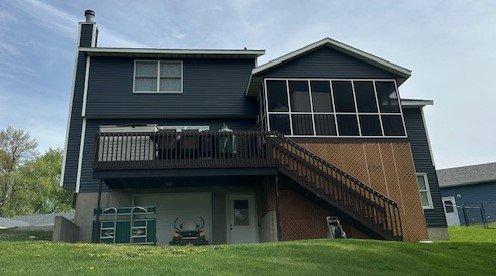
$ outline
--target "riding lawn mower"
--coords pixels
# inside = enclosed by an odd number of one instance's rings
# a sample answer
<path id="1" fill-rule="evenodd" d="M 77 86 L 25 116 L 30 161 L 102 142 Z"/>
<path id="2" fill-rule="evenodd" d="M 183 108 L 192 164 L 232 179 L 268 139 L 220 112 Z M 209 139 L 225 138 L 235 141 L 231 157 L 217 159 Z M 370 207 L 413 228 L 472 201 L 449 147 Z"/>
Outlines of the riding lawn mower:
<path id="1" fill-rule="evenodd" d="M 192 219 L 188 219 L 184 220 L 178 227 L 177 224 L 179 217 L 177 217 L 174 222 L 174 226 L 175 230 L 172 239 L 169 243 L 169 245 L 185 245 L 190 244 L 195 245 L 208 245 L 209 243 L 206 237 L 204 229 L 205 223 L 204 218 L 200 217 L 201 221 L 201 225 L 197 223 Z"/>

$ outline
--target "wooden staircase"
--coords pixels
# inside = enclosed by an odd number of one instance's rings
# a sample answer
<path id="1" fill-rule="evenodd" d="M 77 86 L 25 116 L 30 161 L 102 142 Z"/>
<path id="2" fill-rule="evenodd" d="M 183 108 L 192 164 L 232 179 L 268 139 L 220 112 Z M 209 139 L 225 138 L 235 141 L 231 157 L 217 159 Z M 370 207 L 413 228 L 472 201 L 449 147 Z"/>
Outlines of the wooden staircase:
<path id="1" fill-rule="evenodd" d="M 356 220 L 382 238 L 388 240 L 403 240 L 400 214 L 397 203 L 369 187 L 357 179 L 307 150 L 293 141 L 277 133 L 273 133 L 267 140 L 269 151 L 273 162 L 279 165 L 279 170 L 304 188 L 351 217 Z"/>

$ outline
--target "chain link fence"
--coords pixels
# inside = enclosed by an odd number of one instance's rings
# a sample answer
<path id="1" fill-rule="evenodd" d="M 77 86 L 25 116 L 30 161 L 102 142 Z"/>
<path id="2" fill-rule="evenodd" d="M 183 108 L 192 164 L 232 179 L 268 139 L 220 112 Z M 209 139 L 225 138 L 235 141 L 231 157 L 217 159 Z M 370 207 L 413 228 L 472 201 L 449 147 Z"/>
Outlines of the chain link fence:
<path id="1" fill-rule="evenodd" d="M 481 225 L 488 228 L 492 226 L 492 228 L 496 228 L 496 202 L 481 202 L 477 203 L 468 203 L 457 205 L 457 209 L 460 220 L 460 225 L 470 226 L 471 225 Z"/>

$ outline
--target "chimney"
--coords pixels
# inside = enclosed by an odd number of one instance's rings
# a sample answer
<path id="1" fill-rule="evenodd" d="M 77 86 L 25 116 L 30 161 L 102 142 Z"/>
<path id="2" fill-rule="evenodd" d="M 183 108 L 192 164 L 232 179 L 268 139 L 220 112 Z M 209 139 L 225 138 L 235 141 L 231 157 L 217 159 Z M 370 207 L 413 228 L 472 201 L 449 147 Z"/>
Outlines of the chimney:
<path id="1" fill-rule="evenodd" d="M 86 10 L 85 13 L 86 22 L 90 23 L 94 22 L 95 16 L 95 12 L 92 10 Z"/>
<path id="2" fill-rule="evenodd" d="M 78 47 L 97 47 L 98 30 L 97 25 L 95 21 L 95 12 L 92 10 L 86 10 L 84 13 L 85 17 L 85 21 L 79 23 L 79 42 Z"/>

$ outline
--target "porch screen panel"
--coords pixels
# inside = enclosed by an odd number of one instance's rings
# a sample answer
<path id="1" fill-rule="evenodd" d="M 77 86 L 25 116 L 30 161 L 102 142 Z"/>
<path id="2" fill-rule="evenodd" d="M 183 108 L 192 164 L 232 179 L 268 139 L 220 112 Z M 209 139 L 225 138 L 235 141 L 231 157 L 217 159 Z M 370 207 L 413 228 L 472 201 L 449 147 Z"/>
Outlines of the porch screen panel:
<path id="1" fill-rule="evenodd" d="M 269 79 L 265 82 L 267 93 L 267 113 L 269 117 L 269 129 L 280 131 L 286 135 L 297 136 L 327 136 L 364 137 L 368 138 L 385 137 L 404 138 L 406 135 L 398 92 L 394 80 L 338 79 Z"/>

